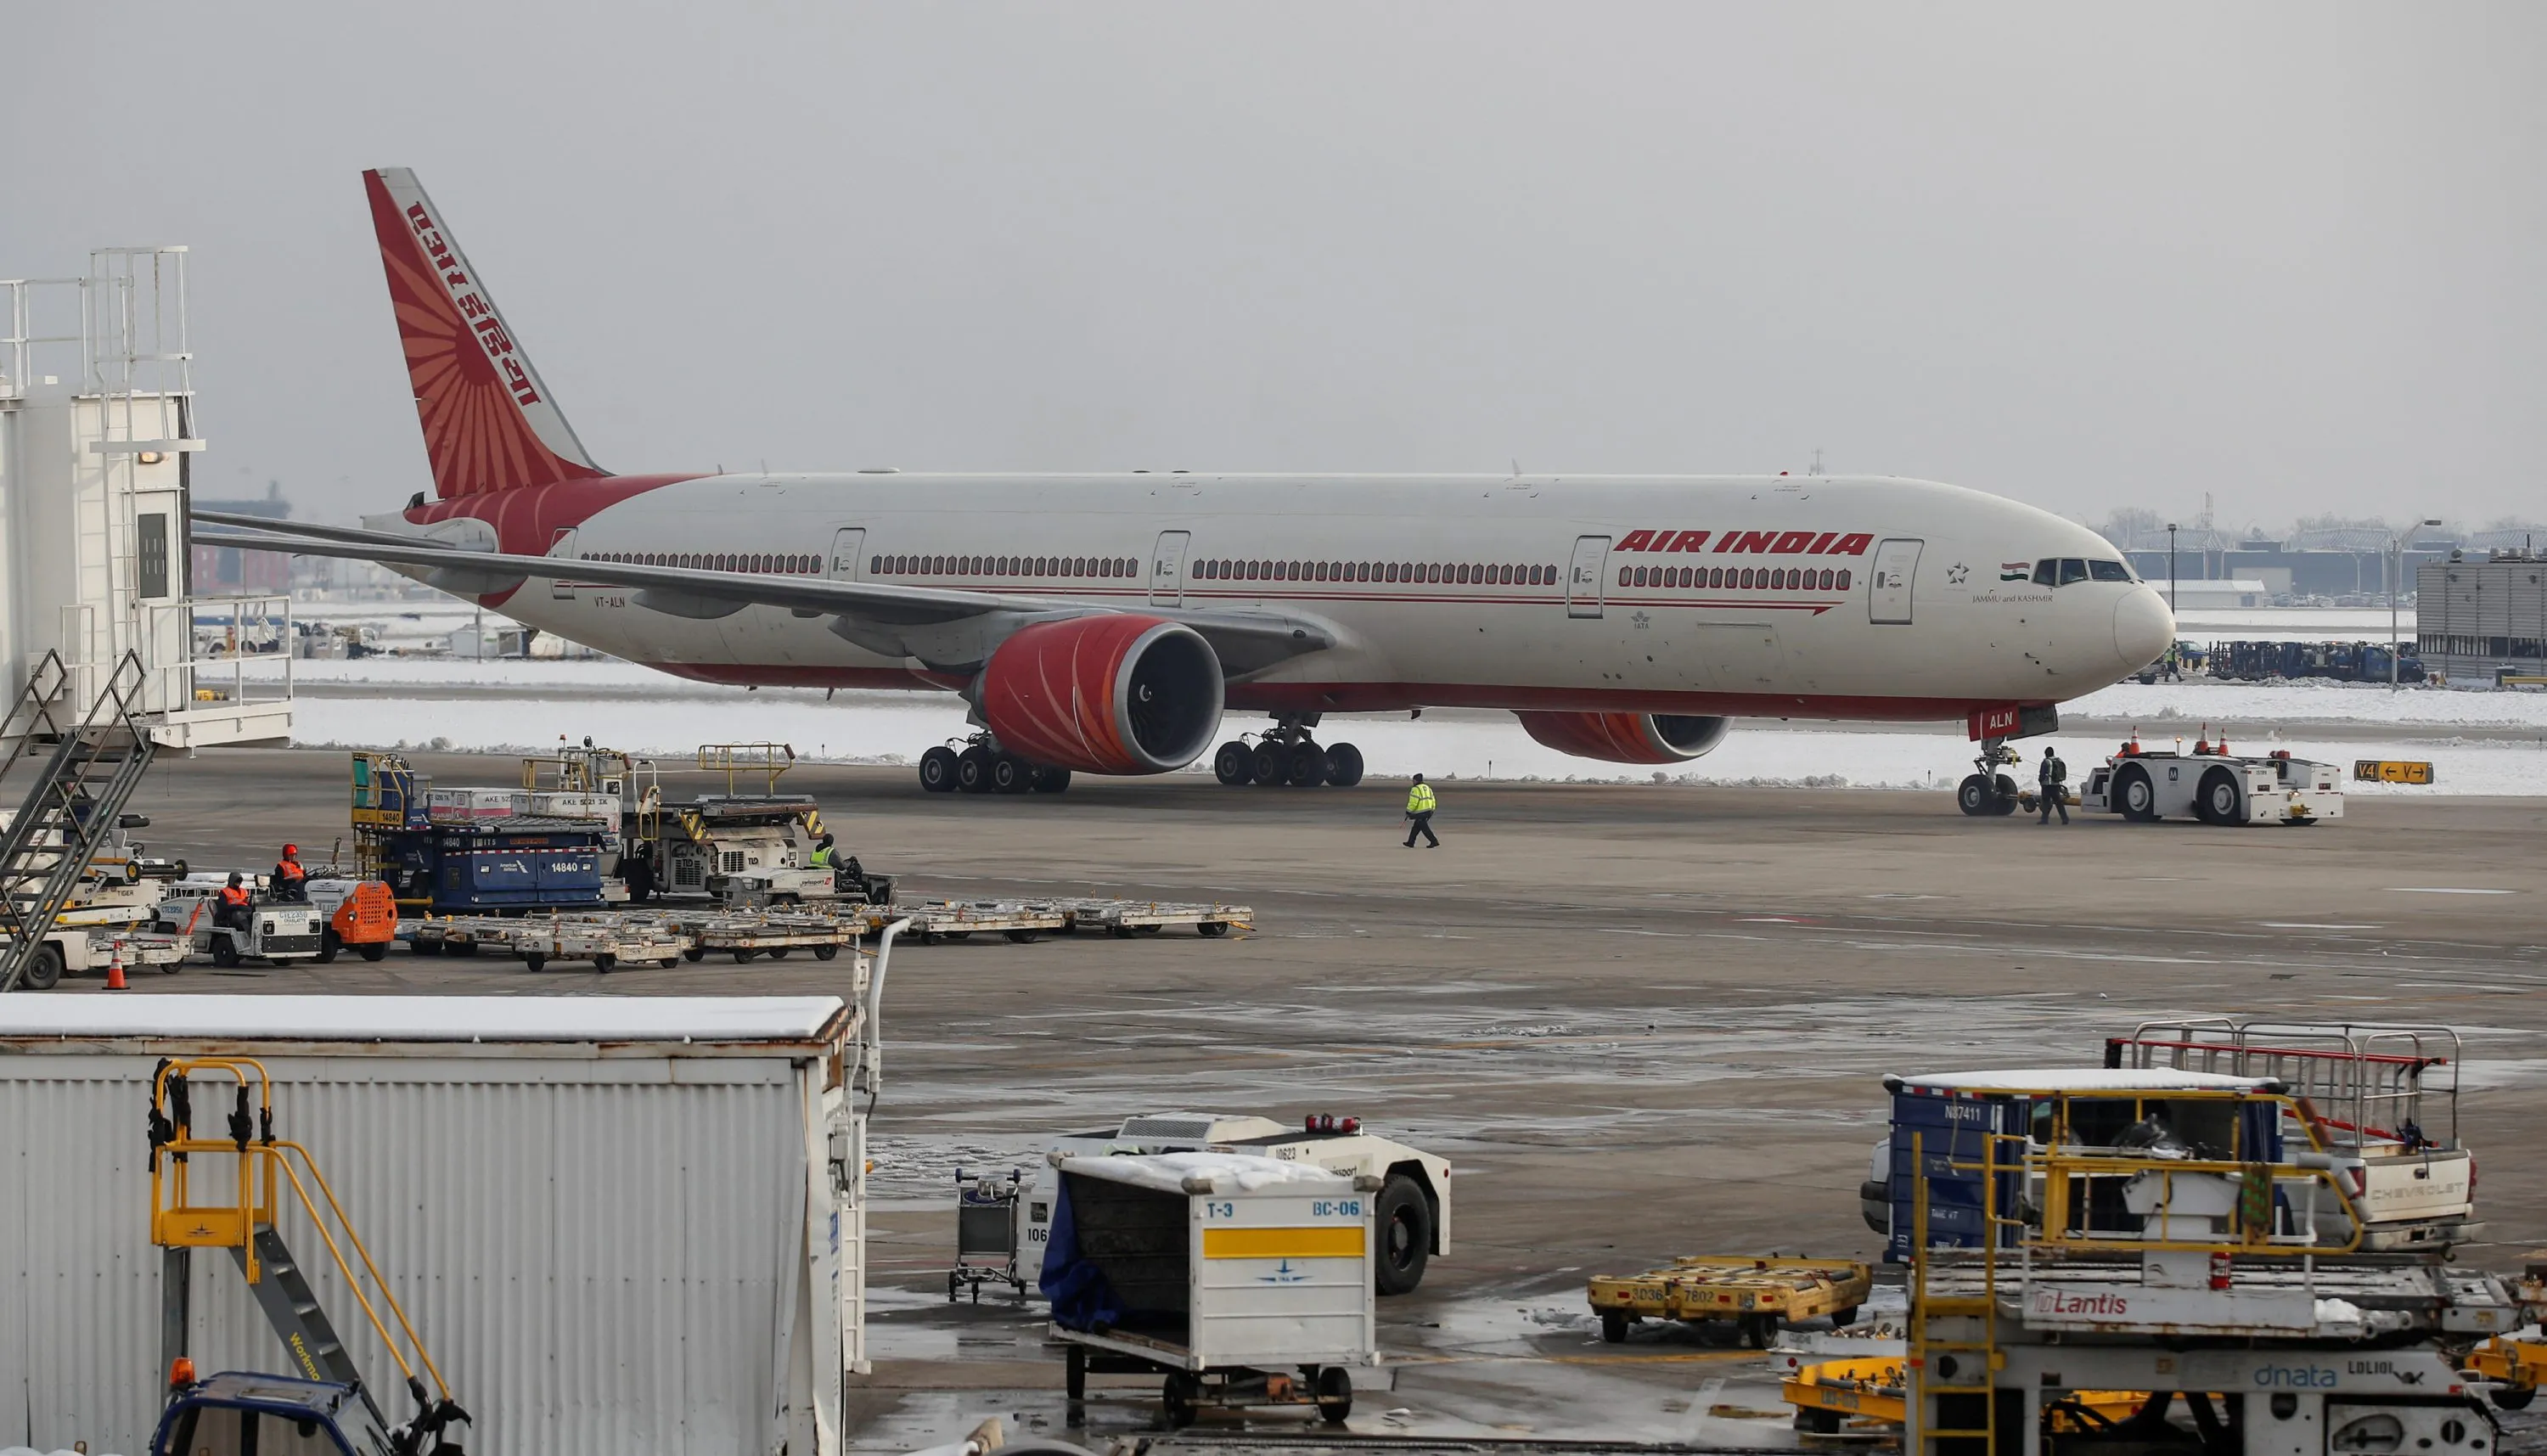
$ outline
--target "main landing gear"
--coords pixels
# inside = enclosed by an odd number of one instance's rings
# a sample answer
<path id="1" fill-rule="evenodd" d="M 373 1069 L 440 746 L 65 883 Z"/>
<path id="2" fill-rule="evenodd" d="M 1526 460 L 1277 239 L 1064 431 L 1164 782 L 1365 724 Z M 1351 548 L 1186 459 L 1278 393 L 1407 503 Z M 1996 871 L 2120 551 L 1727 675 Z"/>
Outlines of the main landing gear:
<path id="1" fill-rule="evenodd" d="M 922 789 L 931 793 L 962 792 L 978 794 L 1063 793 L 1071 786 L 1071 770 L 1036 764 L 1001 750 L 987 732 L 965 740 L 960 750 L 951 742 L 930 748 L 922 757 L 918 770 Z"/>
<path id="2" fill-rule="evenodd" d="M 1226 786 L 1258 785 L 1303 787 L 1326 785 L 1350 789 L 1363 777 L 1363 759 L 1359 749 L 1348 742 L 1323 747 L 1310 738 L 1317 719 L 1283 720 L 1261 735 L 1252 746 L 1242 738 L 1223 743 L 1213 756 L 1217 781 Z"/>
<path id="3" fill-rule="evenodd" d="M 2013 777 L 1998 770 L 2020 763 L 2020 755 L 2000 738 L 1985 739 L 1981 753 L 1975 761 L 1976 772 L 1963 779 L 1958 790 L 1958 806 L 1967 816 L 2002 816 L 2012 814 L 2019 806 L 2019 786 Z"/>

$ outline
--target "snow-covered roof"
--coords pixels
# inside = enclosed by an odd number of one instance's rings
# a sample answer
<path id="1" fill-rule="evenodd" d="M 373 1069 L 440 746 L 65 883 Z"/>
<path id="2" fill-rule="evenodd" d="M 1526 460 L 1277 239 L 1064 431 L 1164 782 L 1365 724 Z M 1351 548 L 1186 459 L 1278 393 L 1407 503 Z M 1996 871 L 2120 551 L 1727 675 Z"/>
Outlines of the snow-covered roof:
<path id="1" fill-rule="evenodd" d="M 1186 1193 L 1187 1179 L 1206 1181 L 1214 1193 L 1255 1192 L 1271 1188 L 1294 1192 L 1346 1192 L 1353 1187 L 1351 1178 L 1312 1165 L 1253 1155 L 1201 1152 L 1185 1152 L 1150 1155 L 1066 1155 L 1059 1165 L 1065 1172 L 1086 1175 L 1168 1193 Z"/>
<path id="2" fill-rule="evenodd" d="M 845 1010 L 841 999 L 830 996 L 756 997 L 549 996 L 371 996 L 178 994 L 23 994 L 0 997 L 0 1043 L 29 1039 L 439 1043 L 713 1043 L 801 1042 L 818 1039 Z"/>
<path id="3" fill-rule="evenodd" d="M 2201 1071 L 2158 1069 L 2110 1069 L 2100 1068 L 2036 1069 L 1912 1075 L 1887 1077 L 1887 1085 L 1896 1090 L 1904 1087 L 1943 1091 L 2035 1091 L 2247 1090 L 2280 1089 L 2279 1080 Z"/>

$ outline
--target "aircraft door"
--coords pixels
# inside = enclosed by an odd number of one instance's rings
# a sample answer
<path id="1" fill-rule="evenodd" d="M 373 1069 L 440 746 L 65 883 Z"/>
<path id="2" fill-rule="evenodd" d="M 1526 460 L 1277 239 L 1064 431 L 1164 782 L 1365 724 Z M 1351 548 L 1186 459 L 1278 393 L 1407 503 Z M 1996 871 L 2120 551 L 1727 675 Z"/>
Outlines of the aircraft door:
<path id="1" fill-rule="evenodd" d="M 1603 617 L 1605 560 L 1613 539 L 1608 536 L 1582 536 L 1575 543 L 1567 586 L 1567 614 L 1569 618 L 1596 619 Z"/>
<path id="2" fill-rule="evenodd" d="M 1923 541 L 1895 539 L 1879 543 L 1870 574 L 1870 622 L 1877 625 L 1909 625 L 1912 620 L 1912 592 L 1916 566 L 1923 548 Z"/>
<path id="3" fill-rule="evenodd" d="M 573 527 L 555 531 L 548 556 L 557 558 L 571 559 L 575 557 L 577 533 Z M 552 580 L 552 599 L 572 601 L 576 599 L 576 582 L 568 577 L 557 577 Z"/>
<path id="4" fill-rule="evenodd" d="M 863 540 L 865 533 L 863 528 L 839 528 L 834 532 L 826 574 L 832 579 L 844 581 L 860 579 L 862 571 Z"/>
<path id="5" fill-rule="evenodd" d="M 1149 590 L 1149 604 L 1166 607 L 1183 607 L 1186 557 L 1190 533 L 1184 531 L 1167 531 L 1160 534 L 1154 549 Z"/>

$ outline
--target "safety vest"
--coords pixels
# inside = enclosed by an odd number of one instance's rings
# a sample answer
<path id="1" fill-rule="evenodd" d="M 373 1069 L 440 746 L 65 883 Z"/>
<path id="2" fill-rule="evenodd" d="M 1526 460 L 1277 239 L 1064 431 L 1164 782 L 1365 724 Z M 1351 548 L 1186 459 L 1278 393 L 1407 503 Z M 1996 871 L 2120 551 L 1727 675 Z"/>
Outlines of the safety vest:
<path id="1" fill-rule="evenodd" d="M 1436 810 L 1436 793 L 1429 784 L 1418 783 L 1411 787 L 1407 801 L 1406 812 L 1410 814 L 1430 813 Z"/>
<path id="2" fill-rule="evenodd" d="M 822 846 L 815 850 L 810 861 L 811 867 L 819 869 L 831 867 L 833 855 L 833 846 Z"/>
<path id="3" fill-rule="evenodd" d="M 292 884 L 297 884 L 306 878 L 306 870 L 296 861 L 282 861 L 276 867 L 276 877 Z"/>
<path id="4" fill-rule="evenodd" d="M 251 899 L 249 894 L 245 889 L 238 887 L 223 887 L 220 893 L 220 899 L 224 905 L 232 907 L 246 907 L 250 902 Z"/>

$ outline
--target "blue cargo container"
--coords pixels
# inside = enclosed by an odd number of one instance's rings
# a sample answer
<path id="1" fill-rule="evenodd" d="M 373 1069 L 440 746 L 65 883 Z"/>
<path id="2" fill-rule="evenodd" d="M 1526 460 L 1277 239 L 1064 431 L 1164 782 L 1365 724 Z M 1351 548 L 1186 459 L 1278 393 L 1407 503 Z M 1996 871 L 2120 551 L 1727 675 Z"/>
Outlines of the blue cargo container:
<path id="1" fill-rule="evenodd" d="M 405 910 L 441 913 L 592 908 L 603 904 L 604 826 L 593 822 L 518 817 L 474 824 L 428 824 L 412 828 L 377 829 L 384 874 Z"/>

